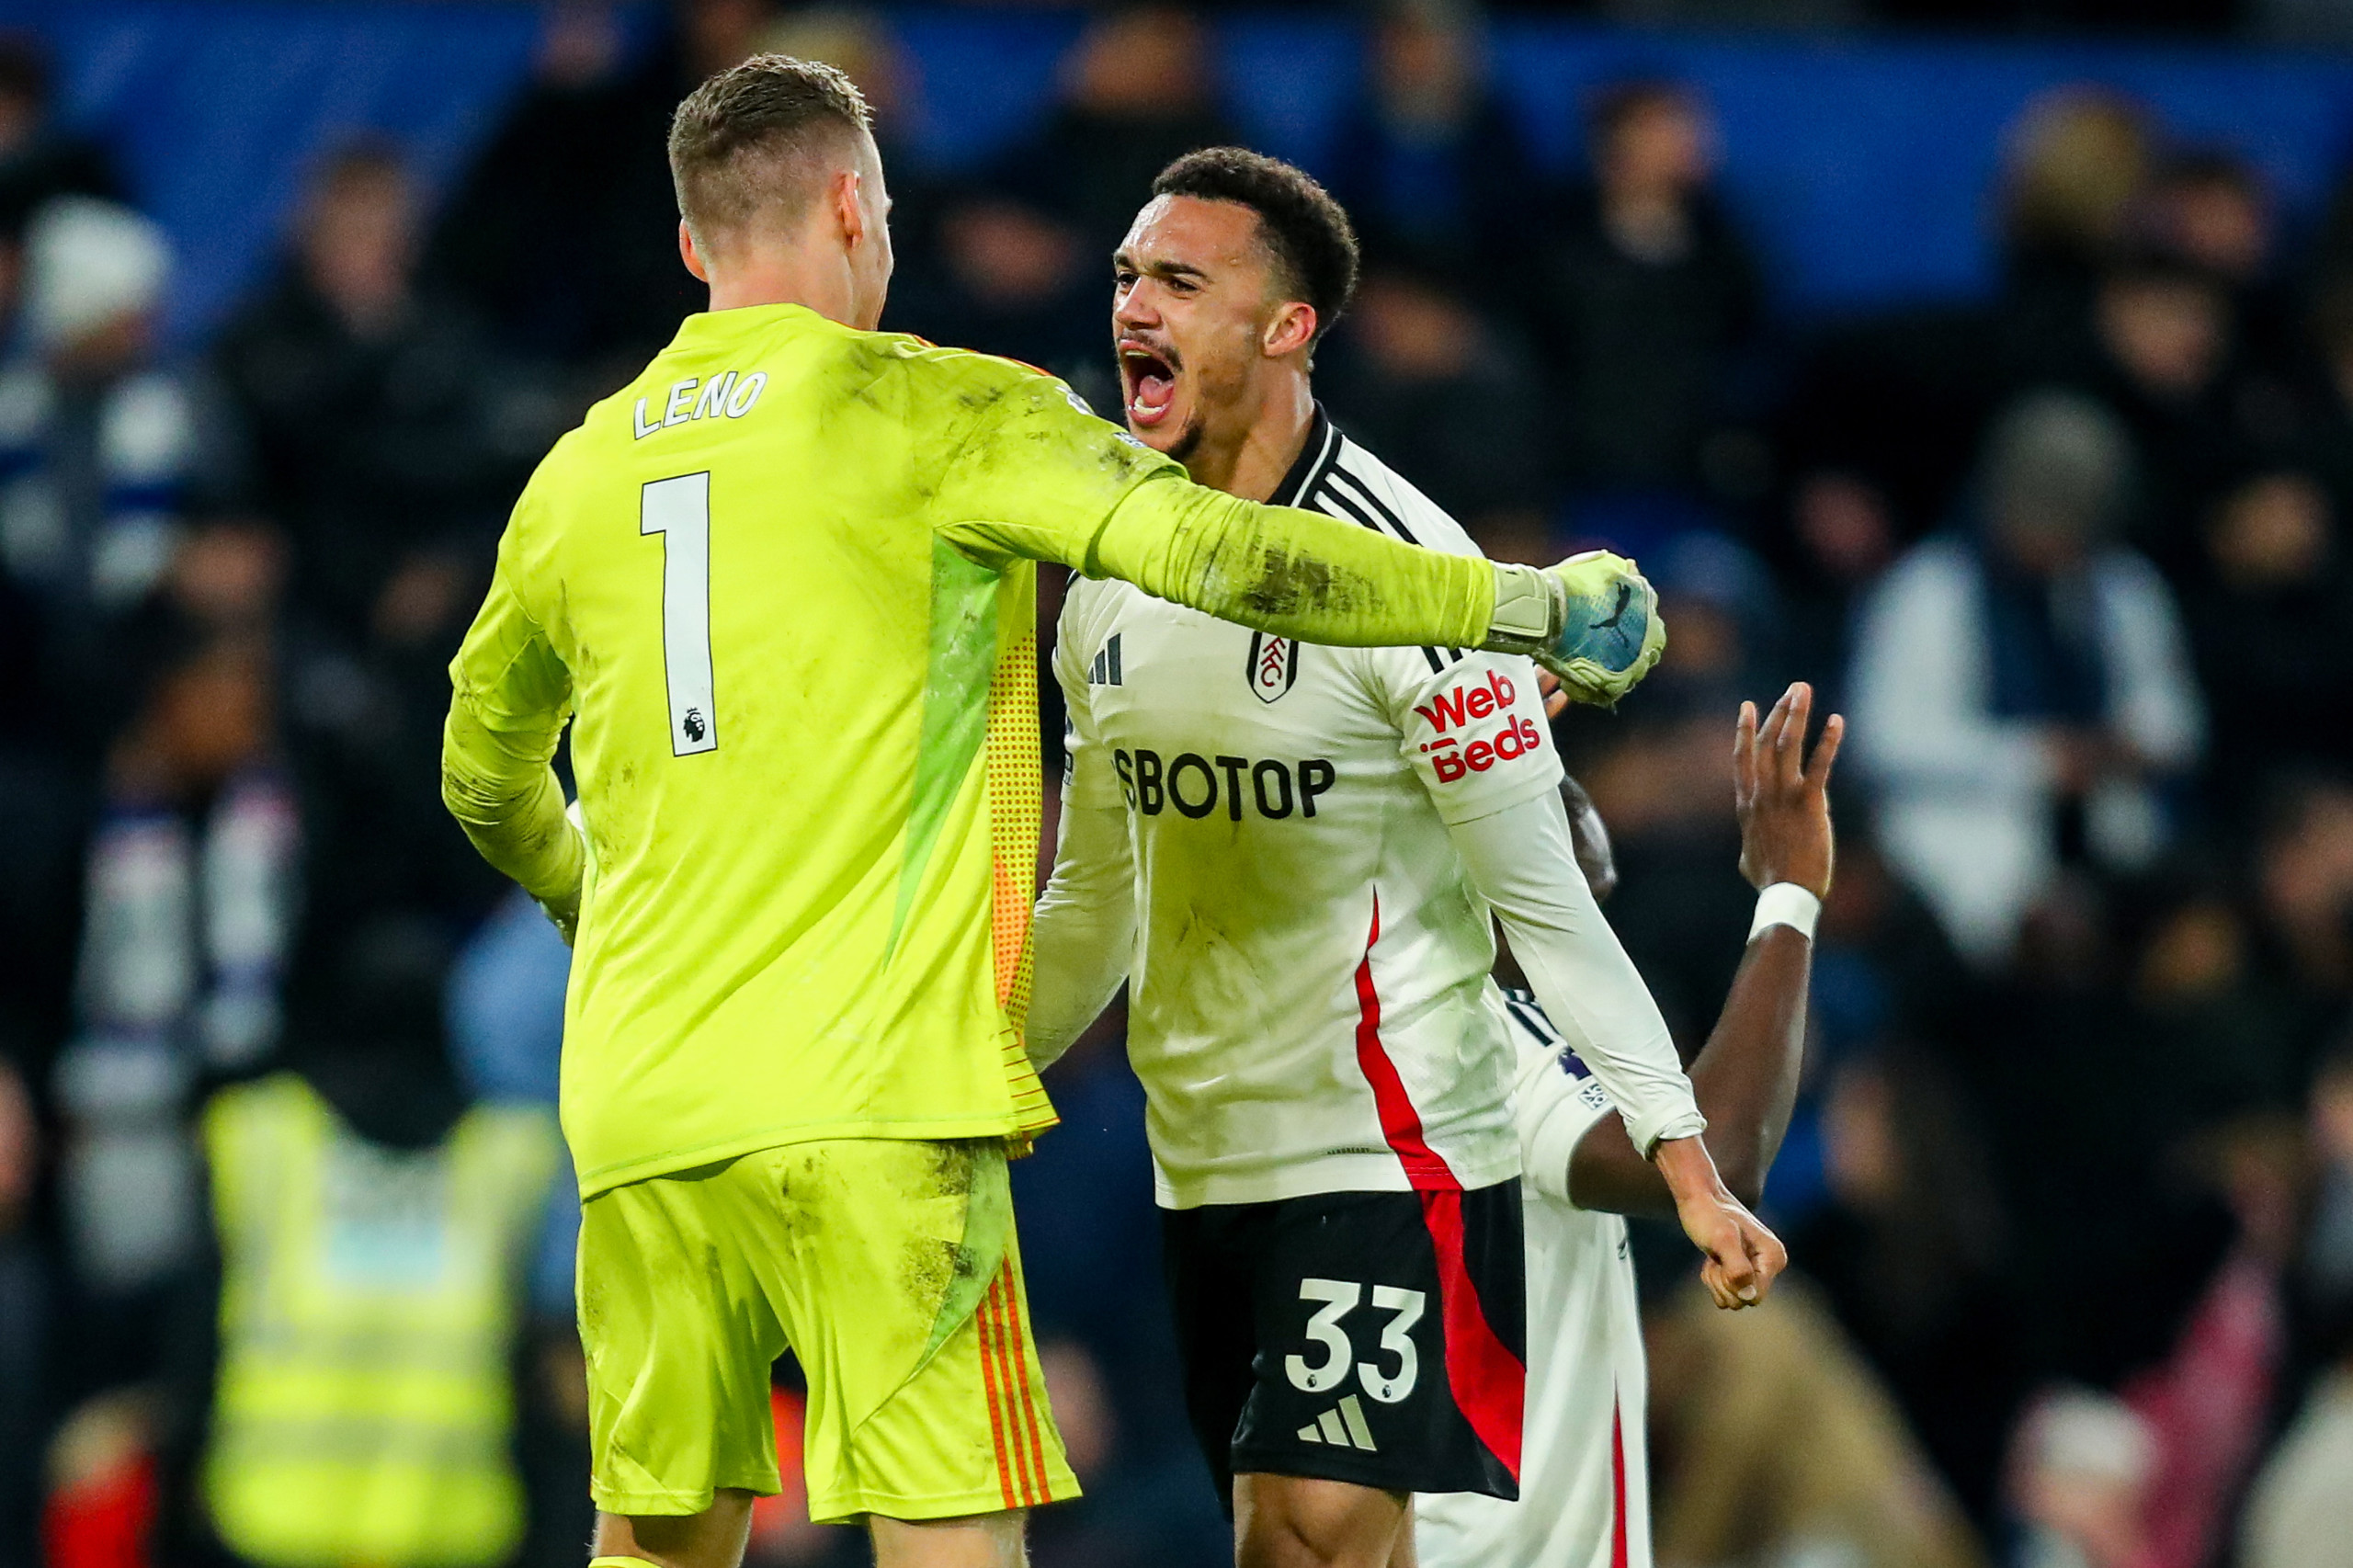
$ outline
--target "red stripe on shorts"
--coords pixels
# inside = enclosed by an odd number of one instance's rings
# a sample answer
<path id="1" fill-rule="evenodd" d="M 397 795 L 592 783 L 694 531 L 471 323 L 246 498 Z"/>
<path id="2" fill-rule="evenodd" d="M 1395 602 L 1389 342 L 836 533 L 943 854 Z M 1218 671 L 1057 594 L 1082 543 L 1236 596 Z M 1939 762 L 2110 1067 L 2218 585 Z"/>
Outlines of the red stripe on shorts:
<path id="1" fill-rule="evenodd" d="M 1613 1398 L 1612 1441 L 1611 1449 L 1613 1504 L 1613 1528 L 1610 1568 L 1630 1568 L 1629 1525 L 1627 1512 L 1627 1470 L 1622 1426 L 1622 1407 Z"/>
<path id="2" fill-rule="evenodd" d="M 989 1303 L 985 1295 L 974 1312 L 974 1327 L 994 1449 L 1004 1505 L 1007 1511 L 1017 1506 L 1017 1497 L 1007 1452 L 1006 1426 L 999 1401 L 997 1374 L 995 1367 L 989 1319 Z"/>
<path id="3" fill-rule="evenodd" d="M 1370 960 L 1381 932 L 1377 893 L 1365 954 L 1355 974 L 1360 1013 L 1355 1039 L 1359 1066 L 1372 1090 L 1384 1137 L 1398 1156 L 1419 1199 L 1437 1259 L 1448 1380 L 1456 1403 L 1480 1440 L 1518 1481 L 1520 1470 L 1526 1368 L 1492 1330 L 1467 1270 L 1461 1202 L 1464 1189 L 1443 1158 L 1427 1145 L 1419 1116 L 1381 1038 L 1381 1009 Z"/>
<path id="4" fill-rule="evenodd" d="M 1006 1274 L 1001 1270 L 991 1288 L 1007 1430 L 1021 1506 L 1033 1506 L 1039 1500 L 1039 1476 L 1032 1450 L 1025 1439 L 1021 1410 L 1027 1380 L 1019 1357 L 1019 1329 L 1012 1312 Z"/>
<path id="5" fill-rule="evenodd" d="M 1017 1390 L 1038 1483 L 1037 1503 L 1051 1501 L 1051 1483 L 1048 1475 L 1046 1454 L 1031 1391 L 1027 1360 L 1026 1334 L 1019 1287 L 1009 1262 L 1000 1276 L 1005 1285 L 1006 1299 L 1012 1321 L 1011 1346 L 1020 1376 Z"/>

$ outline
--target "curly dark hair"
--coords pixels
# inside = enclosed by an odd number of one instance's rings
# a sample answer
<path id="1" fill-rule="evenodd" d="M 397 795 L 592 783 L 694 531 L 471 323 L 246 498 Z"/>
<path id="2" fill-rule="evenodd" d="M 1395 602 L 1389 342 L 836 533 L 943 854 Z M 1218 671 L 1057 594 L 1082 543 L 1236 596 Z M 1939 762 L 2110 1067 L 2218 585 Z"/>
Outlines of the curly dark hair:
<path id="1" fill-rule="evenodd" d="M 1355 292 L 1359 267 L 1359 244 L 1347 212 L 1313 177 L 1290 164 L 1238 147 L 1212 147 L 1187 153 L 1165 167 L 1152 185 L 1153 196 L 1180 196 L 1246 206 L 1258 217 L 1260 239 L 1274 260 L 1287 293 L 1309 304 L 1315 312 L 1318 341 L 1343 314 Z"/>

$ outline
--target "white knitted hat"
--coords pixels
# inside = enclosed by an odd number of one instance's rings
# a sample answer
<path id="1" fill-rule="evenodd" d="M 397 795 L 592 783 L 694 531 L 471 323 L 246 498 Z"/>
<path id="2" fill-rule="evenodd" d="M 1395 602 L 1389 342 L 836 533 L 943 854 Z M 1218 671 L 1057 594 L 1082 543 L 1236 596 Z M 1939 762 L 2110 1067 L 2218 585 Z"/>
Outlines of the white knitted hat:
<path id="1" fill-rule="evenodd" d="M 48 349 L 127 314 L 149 312 L 160 305 L 173 263 L 169 244 L 159 224 L 123 206 L 76 195 L 54 199 L 37 211 L 28 231 L 25 251 L 24 309 L 28 334 L 36 347 Z"/>

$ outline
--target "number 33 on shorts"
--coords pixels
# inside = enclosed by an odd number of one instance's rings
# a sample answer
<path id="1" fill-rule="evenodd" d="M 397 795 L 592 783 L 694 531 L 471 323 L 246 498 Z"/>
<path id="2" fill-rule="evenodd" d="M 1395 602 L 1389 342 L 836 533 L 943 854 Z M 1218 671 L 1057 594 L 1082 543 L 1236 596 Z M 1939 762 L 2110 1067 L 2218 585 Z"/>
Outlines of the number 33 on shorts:
<path id="1" fill-rule="evenodd" d="M 1320 1365 L 1313 1365 L 1297 1353 L 1286 1357 L 1285 1369 L 1290 1385 L 1305 1393 L 1323 1393 L 1342 1385 L 1353 1368 L 1366 1393 L 1382 1403 L 1398 1403 L 1410 1396 L 1419 1375 L 1419 1354 L 1410 1333 L 1425 1313 L 1427 1298 L 1424 1291 L 1384 1285 L 1371 1287 L 1371 1305 L 1391 1314 L 1380 1331 L 1378 1349 L 1392 1361 L 1386 1369 L 1376 1360 L 1355 1361 L 1354 1344 L 1342 1323 L 1363 1298 L 1365 1287 L 1355 1282 L 1310 1278 L 1300 1282 L 1301 1300 L 1322 1304 L 1306 1322 L 1306 1338 L 1324 1347 L 1326 1353 Z"/>
<path id="2" fill-rule="evenodd" d="M 1337 1191 L 1256 1203 L 1163 1210 L 1165 1248 L 1190 1421 L 1222 1495 L 1235 1473 L 1267 1473 L 1334 1480 L 1395 1492 L 1474 1492 L 1516 1497 L 1525 1373 L 1525 1286 L 1518 1177 L 1466 1191 Z"/>

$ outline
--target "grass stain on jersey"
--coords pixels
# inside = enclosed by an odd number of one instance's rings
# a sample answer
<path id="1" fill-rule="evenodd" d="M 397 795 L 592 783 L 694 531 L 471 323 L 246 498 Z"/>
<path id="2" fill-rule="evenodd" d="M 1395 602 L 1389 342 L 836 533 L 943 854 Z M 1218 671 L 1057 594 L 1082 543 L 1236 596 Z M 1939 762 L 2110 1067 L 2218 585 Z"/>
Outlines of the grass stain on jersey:
<path id="1" fill-rule="evenodd" d="M 1292 618 L 1311 609 L 1346 611 L 1354 606 L 1361 585 L 1354 585 L 1326 562 L 1313 556 L 1294 555 L 1279 548 L 1264 548 L 1253 572 L 1239 588 L 1238 602 L 1245 611 L 1268 618 Z"/>
<path id="2" fill-rule="evenodd" d="M 932 1330 L 917 1366 L 924 1364 L 972 1318 L 1006 1260 L 1012 1238 L 1012 1208 L 1005 1150 L 1001 1141 L 983 1139 L 944 1142 L 931 1174 L 908 1199 L 919 1207 L 961 1200 L 961 1234 L 956 1243 L 910 1244 L 907 1256 L 909 1290 L 924 1292 L 915 1299 L 938 1301 Z"/>

